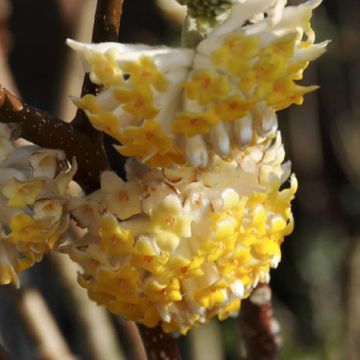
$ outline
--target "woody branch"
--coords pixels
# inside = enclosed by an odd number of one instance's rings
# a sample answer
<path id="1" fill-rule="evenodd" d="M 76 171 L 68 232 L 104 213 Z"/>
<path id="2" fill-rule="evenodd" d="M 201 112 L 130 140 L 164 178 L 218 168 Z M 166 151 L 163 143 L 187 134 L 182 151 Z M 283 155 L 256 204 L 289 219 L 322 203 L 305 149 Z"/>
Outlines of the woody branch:
<path id="1" fill-rule="evenodd" d="M 259 284 L 254 290 L 248 299 L 243 301 L 239 317 L 240 329 L 244 340 L 246 353 L 246 359 L 251 360 L 274 360 L 278 359 L 281 344 L 280 329 L 279 323 L 274 319 L 271 299 L 272 295 L 269 285 L 265 284 Z"/>

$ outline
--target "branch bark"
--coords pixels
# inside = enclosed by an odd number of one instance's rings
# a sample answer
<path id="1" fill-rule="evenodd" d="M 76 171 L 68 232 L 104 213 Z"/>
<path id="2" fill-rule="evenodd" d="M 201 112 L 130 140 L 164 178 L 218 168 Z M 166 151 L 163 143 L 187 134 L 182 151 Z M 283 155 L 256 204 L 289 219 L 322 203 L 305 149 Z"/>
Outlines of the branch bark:
<path id="1" fill-rule="evenodd" d="M 85 134 L 70 123 L 65 122 L 44 111 L 25 103 L 0 85 L 0 122 L 7 123 L 14 123 L 19 125 L 19 136 L 38 145 L 43 147 L 60 149 L 64 150 L 68 159 L 70 159 L 75 156 L 79 166 L 76 174 L 75 179 L 85 192 L 91 192 L 99 187 L 99 177 L 100 173 L 109 167 L 108 162 L 103 146 L 101 137 L 91 134 Z"/>
<path id="2" fill-rule="evenodd" d="M 281 342 L 280 331 L 280 327 L 278 322 L 273 316 L 273 312 L 271 300 L 272 295 L 269 285 L 265 284 L 259 284 L 247 300 L 243 300 L 239 318 L 240 328 L 245 343 L 246 355 L 246 359 L 251 360 L 274 360 L 278 359 Z"/>
<path id="3" fill-rule="evenodd" d="M 147 354 L 149 360 L 161 360 L 166 359 L 177 360 L 181 360 L 180 352 L 178 346 L 176 339 L 170 335 L 163 332 L 160 326 L 153 328 L 147 328 L 139 324 L 139 330 L 144 343 Z"/>

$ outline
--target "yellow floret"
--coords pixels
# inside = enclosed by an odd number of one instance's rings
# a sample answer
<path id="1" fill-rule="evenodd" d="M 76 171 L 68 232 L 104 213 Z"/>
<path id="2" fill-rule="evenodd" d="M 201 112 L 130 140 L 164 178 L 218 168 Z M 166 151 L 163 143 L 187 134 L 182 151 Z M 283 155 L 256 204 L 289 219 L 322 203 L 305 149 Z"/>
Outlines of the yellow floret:
<path id="1" fill-rule="evenodd" d="M 7 183 L 2 187 L 1 192 L 8 200 L 7 206 L 17 208 L 21 208 L 27 205 L 33 205 L 37 197 L 43 188 L 45 184 L 44 180 L 37 180 L 20 181 L 14 178 Z"/>
<path id="2" fill-rule="evenodd" d="M 95 75 L 96 79 L 92 79 L 104 85 L 115 85 L 115 86 L 123 84 L 123 79 L 121 71 L 117 64 L 117 51 L 110 50 L 104 53 L 94 53 L 88 56 L 88 61 L 91 65 L 91 72 Z"/>
<path id="3" fill-rule="evenodd" d="M 185 82 L 183 85 L 185 89 L 185 94 L 189 99 L 196 100 L 199 104 L 204 105 L 213 102 L 218 102 L 225 96 L 229 93 L 230 89 L 229 83 L 227 77 L 223 75 L 217 75 L 210 71 L 196 71 L 192 76 L 189 81 Z"/>
<path id="4" fill-rule="evenodd" d="M 121 146 L 116 146 L 116 148 L 122 155 L 138 157 L 151 166 L 160 166 L 159 163 L 165 162 L 168 164 L 176 160 L 180 161 L 182 158 L 174 147 L 172 138 L 165 133 L 159 123 L 155 120 L 151 119 L 145 121 L 141 127 L 127 127 L 122 133 L 120 139 L 123 145 Z"/>
<path id="5" fill-rule="evenodd" d="M 108 254 L 116 256 L 125 255 L 130 253 L 134 244 L 134 240 L 130 230 L 124 230 L 120 227 L 118 222 L 114 216 L 107 215 L 102 218 L 100 225 L 99 231 L 100 239 L 100 245 L 102 250 Z"/>
<path id="6" fill-rule="evenodd" d="M 172 124 L 172 130 L 176 133 L 180 133 L 190 137 L 201 134 L 205 134 L 209 132 L 220 120 L 220 119 L 212 109 L 208 111 L 203 113 L 195 113 L 183 112 L 178 114 L 175 118 Z"/>
<path id="7" fill-rule="evenodd" d="M 154 102 L 153 95 L 151 90 L 145 87 L 141 87 L 130 90 L 125 88 L 118 88 L 113 91 L 113 95 L 116 100 L 123 105 L 123 110 L 129 113 L 138 119 L 149 119 L 154 117 L 158 114 L 159 110 L 155 107 Z"/>
<path id="8" fill-rule="evenodd" d="M 239 96 L 232 96 L 224 99 L 222 101 L 215 105 L 215 111 L 221 120 L 228 121 L 233 121 L 241 118 L 248 114 L 251 109 L 255 107 L 256 104 L 255 101 L 247 100 Z"/>
<path id="9" fill-rule="evenodd" d="M 118 140 L 121 136 L 121 130 L 120 121 L 113 113 L 109 112 L 99 112 L 98 114 L 92 115 L 92 114 L 88 116 L 89 119 L 92 125 L 97 129 L 104 132 L 109 135 Z"/>
<path id="10" fill-rule="evenodd" d="M 137 86 L 143 87 L 152 86 L 159 92 L 163 92 L 167 90 L 168 86 L 168 81 L 162 72 L 159 71 L 155 64 L 153 60 L 148 56 L 143 55 L 136 61 L 131 61 L 121 64 L 121 68 L 124 73 L 130 75 L 129 81 Z"/>

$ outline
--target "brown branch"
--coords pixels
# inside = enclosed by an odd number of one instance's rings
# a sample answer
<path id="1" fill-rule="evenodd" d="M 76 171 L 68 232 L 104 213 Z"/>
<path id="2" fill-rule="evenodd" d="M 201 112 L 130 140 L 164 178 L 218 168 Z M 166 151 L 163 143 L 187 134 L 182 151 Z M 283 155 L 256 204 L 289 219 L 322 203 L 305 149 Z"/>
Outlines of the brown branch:
<path id="1" fill-rule="evenodd" d="M 120 23 L 122 12 L 123 0 L 98 0 L 96 12 L 94 22 L 94 29 L 92 38 L 92 42 L 101 42 L 105 41 L 114 42 L 118 41 L 118 37 L 119 33 Z"/>
<path id="2" fill-rule="evenodd" d="M 248 299 L 243 301 L 239 317 L 240 327 L 245 343 L 246 353 L 246 359 L 251 360 L 273 360 L 278 359 L 281 341 L 280 334 L 280 328 L 278 322 L 273 317 L 273 313 L 271 299 L 271 288 L 266 284 L 259 284 L 255 289 Z"/>
<path id="3" fill-rule="evenodd" d="M 100 173 L 109 167 L 103 145 L 100 137 L 96 136 L 86 135 L 72 125 L 63 121 L 44 111 L 32 106 L 28 105 L 4 88 L 0 86 L 0 122 L 19 124 L 20 134 L 19 136 L 40 146 L 64 150 L 68 159 L 70 159 L 75 156 L 78 163 L 78 170 L 74 178 L 86 192 L 91 192 L 99 187 L 99 177 Z"/>
<path id="4" fill-rule="evenodd" d="M 170 335 L 163 332 L 160 326 L 153 328 L 147 328 L 139 324 L 139 330 L 144 343 L 147 354 L 149 360 L 161 360 L 166 359 L 177 360 L 181 360 L 180 352 L 178 346 L 176 339 Z"/>

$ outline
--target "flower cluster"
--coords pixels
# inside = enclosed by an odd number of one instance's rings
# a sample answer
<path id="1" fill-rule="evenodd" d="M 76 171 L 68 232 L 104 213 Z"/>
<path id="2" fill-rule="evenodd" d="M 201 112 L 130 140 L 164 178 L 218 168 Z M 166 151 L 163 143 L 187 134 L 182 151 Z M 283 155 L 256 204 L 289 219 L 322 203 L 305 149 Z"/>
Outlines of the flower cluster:
<path id="1" fill-rule="evenodd" d="M 88 290 L 89 297 L 116 314 L 151 327 L 160 323 L 165 332 L 184 332 L 216 315 L 221 319 L 238 314 L 241 299 L 246 298 L 259 281 L 268 283 L 270 267 L 276 267 L 281 259 L 280 245 L 293 226 L 290 203 L 297 189 L 297 179 L 292 175 L 289 188 L 280 188 L 290 175 L 289 164 L 283 162 L 285 156 L 280 134 L 277 130 L 277 111 L 303 102 L 303 96 L 317 87 L 296 84 L 309 62 L 323 53 L 327 43 L 314 44 L 314 35 L 309 22 L 313 11 L 320 1 L 310 1 L 295 7 L 285 7 L 286 1 L 240 1 L 232 6 L 225 19 L 215 26 L 194 50 L 109 43 L 97 44 L 83 44 L 69 40 L 68 44 L 79 52 L 92 81 L 104 88 L 97 96 L 87 95 L 73 102 L 85 111 L 94 127 L 108 134 L 122 144 L 115 146 L 120 154 L 132 158 L 127 161 L 127 181 L 122 180 L 112 172 L 105 172 L 102 176 L 100 189 L 86 198 L 73 200 L 70 206 L 73 216 L 86 231 L 82 238 L 66 248 L 71 258 L 83 267 L 78 282 Z"/>
<path id="2" fill-rule="evenodd" d="M 63 152 L 30 146 L 14 149 L 10 141 L 10 131 L 4 126 L 0 127 L 0 284 L 18 283 L 17 273 L 39 261 L 45 253 L 59 246 L 71 216 L 84 231 L 82 237 L 60 247 L 83 269 L 77 278 L 92 300 L 107 307 L 111 312 L 150 327 L 160 324 L 165 332 L 183 333 L 215 316 L 224 319 L 237 314 L 242 300 L 249 295 L 258 282 L 268 282 L 270 268 L 276 268 L 281 258 L 280 245 L 293 228 L 291 202 L 297 189 L 297 181 L 286 162 L 276 112 L 303 101 L 303 95 L 317 88 L 298 84 L 308 63 L 324 53 L 327 42 L 316 44 L 310 21 L 313 9 L 322 1 L 311 0 L 298 6 L 286 6 L 286 0 L 216 0 L 208 3 L 213 7 L 220 6 L 221 16 L 216 16 L 216 24 L 195 49 L 126 45 L 114 43 L 86 44 L 68 40 L 68 44 L 79 53 L 92 82 L 102 87 L 98 94 L 73 99 L 74 103 L 85 111 L 92 125 L 113 138 L 119 153 L 126 157 L 126 181 L 111 171 L 102 173 L 100 189 L 84 197 L 66 195 L 66 189 L 76 170 L 76 162 L 69 166 Z M 193 11 L 200 11 L 202 2 L 191 1 Z"/>
<path id="3" fill-rule="evenodd" d="M 289 173 L 288 166 L 280 164 L 285 156 L 279 133 L 274 141 L 269 141 L 237 154 L 231 161 L 225 161 L 215 154 L 206 169 L 196 169 L 188 165 L 152 170 L 141 165 L 136 161 L 129 161 L 127 165 L 128 181 L 124 182 L 112 172 L 103 173 L 99 191 L 80 201 L 76 200 L 70 207 L 80 226 L 86 227 L 88 231 L 82 238 L 67 249 L 72 259 L 83 267 L 83 274 L 79 275 L 79 283 L 88 290 L 90 298 L 106 306 L 112 312 L 151 327 L 161 322 L 164 330 L 185 332 L 196 324 L 205 322 L 215 314 L 222 319 L 238 313 L 241 299 L 247 296 L 258 281 L 268 282 L 270 266 L 276 267 L 281 258 L 280 245 L 285 235 L 291 232 L 293 224 L 290 206 L 297 184 L 293 176 L 290 189 L 279 190 L 279 186 Z"/>
<path id="4" fill-rule="evenodd" d="M 99 96 L 87 95 L 80 99 L 74 99 L 76 105 L 85 110 L 93 125 L 118 140 L 123 145 L 116 147 L 122 155 L 137 157 L 150 167 L 169 166 L 174 163 L 181 164 L 187 162 L 196 167 L 207 166 L 210 151 L 214 151 L 223 158 L 228 158 L 233 148 L 243 149 L 247 146 L 253 145 L 276 133 L 277 119 L 275 112 L 294 104 L 302 104 L 304 94 L 314 90 L 316 86 L 302 86 L 297 84 L 309 62 L 322 54 L 327 43 L 314 44 L 314 35 L 309 22 L 314 7 L 318 5 L 320 1 L 309 1 L 296 7 L 283 7 L 283 1 L 247 1 L 233 6 L 227 19 L 213 29 L 195 50 L 187 49 L 156 48 L 139 45 L 127 45 L 107 43 L 95 45 L 67 42 L 80 53 L 93 80 L 106 88 Z"/>
<path id="5" fill-rule="evenodd" d="M 68 228 L 69 216 L 65 210 L 65 191 L 76 170 L 75 161 L 70 168 L 62 151 L 45 149 L 31 145 L 14 148 L 10 140 L 10 130 L 6 125 L 0 124 L 0 284 L 14 283 L 17 287 L 19 283 L 17 274 L 42 259 L 43 255 L 56 247 L 60 240 L 61 236 Z"/>

